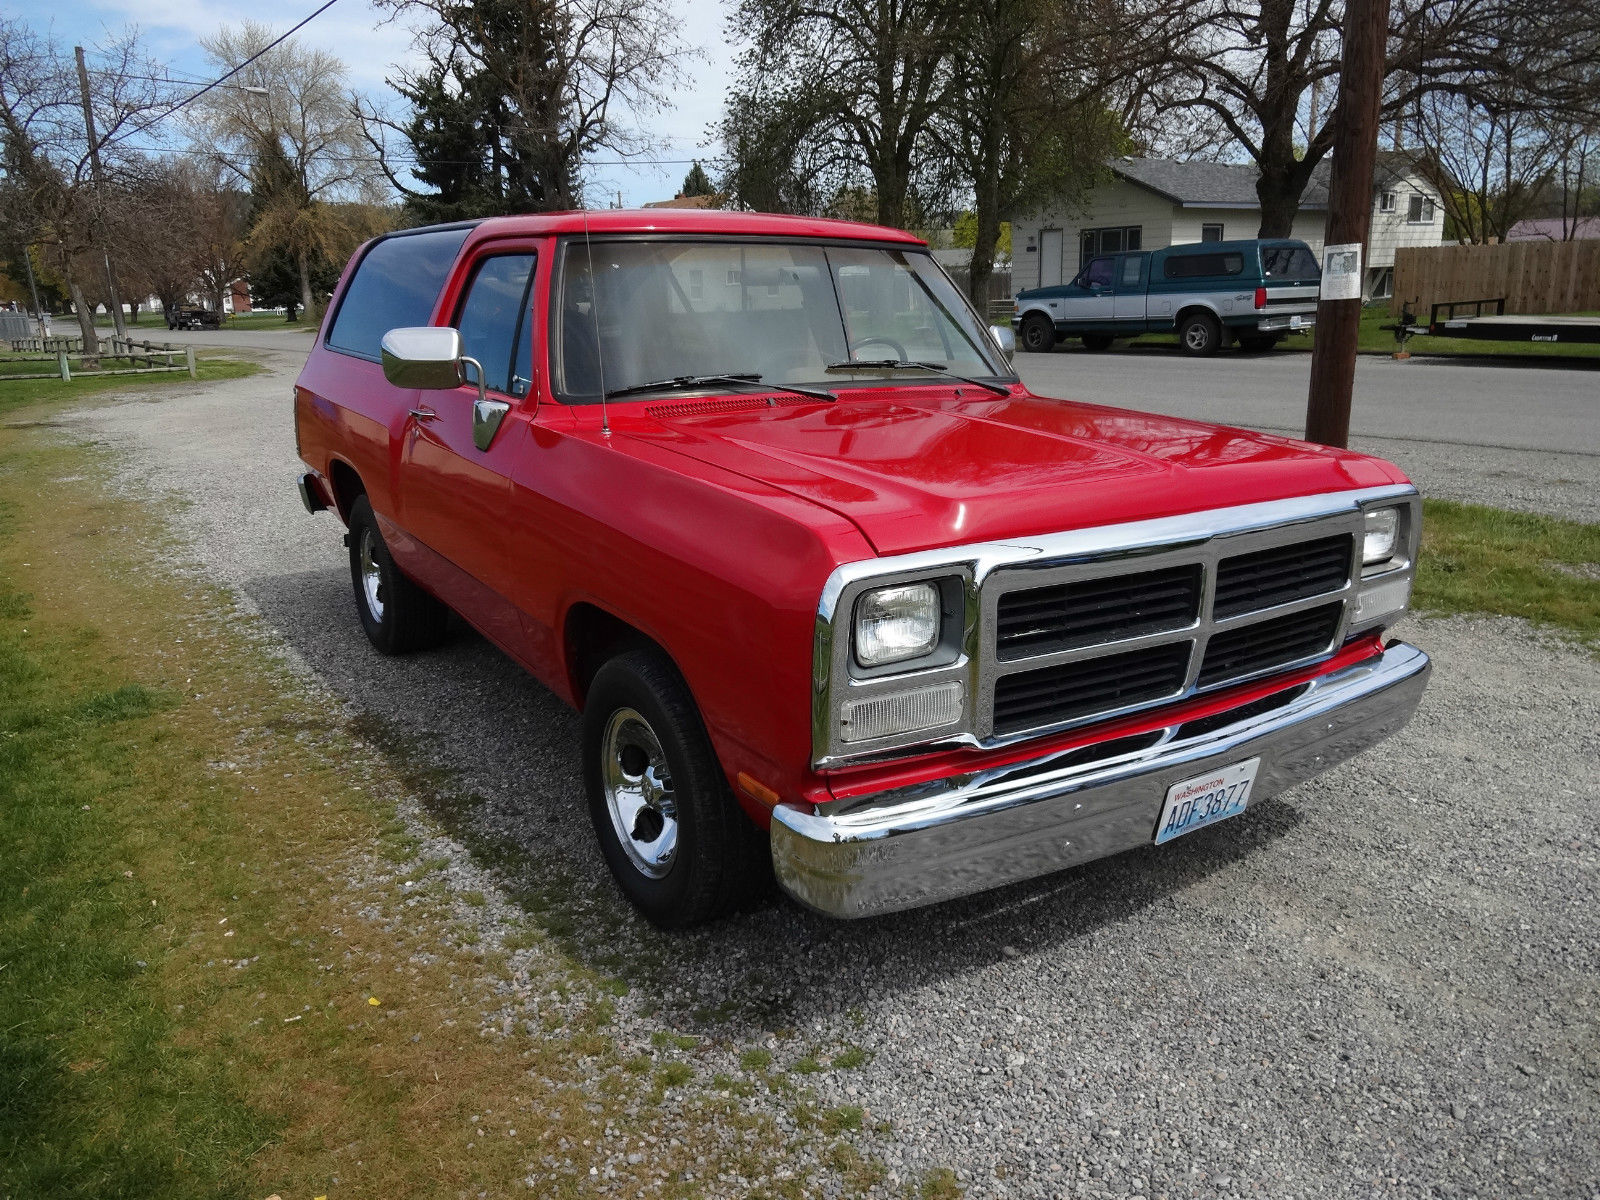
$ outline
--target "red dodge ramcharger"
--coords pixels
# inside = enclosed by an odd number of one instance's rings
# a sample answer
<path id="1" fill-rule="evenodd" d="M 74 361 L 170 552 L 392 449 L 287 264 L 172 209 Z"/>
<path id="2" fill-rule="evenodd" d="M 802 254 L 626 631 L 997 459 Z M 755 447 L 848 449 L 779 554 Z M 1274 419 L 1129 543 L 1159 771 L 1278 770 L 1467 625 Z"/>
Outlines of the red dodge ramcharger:
<path id="1" fill-rule="evenodd" d="M 1278 437 L 1030 394 L 1010 368 L 1011 331 L 987 328 L 917 239 L 901 231 L 841 222 L 721 211 L 553 213 L 410 230 L 373 240 L 352 259 L 295 391 L 301 496 L 310 512 L 333 508 L 346 526 L 357 613 L 377 650 L 394 654 L 437 645 L 452 609 L 583 714 L 582 756 L 594 829 L 621 890 L 652 920 L 672 927 L 709 919 L 757 894 L 770 873 L 801 903 L 836 917 L 886 913 L 1016 881 L 1209 826 L 1374 744 L 1406 723 L 1427 684 L 1428 657 L 1384 633 L 1408 607 L 1420 527 L 1419 497 L 1401 472 L 1382 460 Z"/>

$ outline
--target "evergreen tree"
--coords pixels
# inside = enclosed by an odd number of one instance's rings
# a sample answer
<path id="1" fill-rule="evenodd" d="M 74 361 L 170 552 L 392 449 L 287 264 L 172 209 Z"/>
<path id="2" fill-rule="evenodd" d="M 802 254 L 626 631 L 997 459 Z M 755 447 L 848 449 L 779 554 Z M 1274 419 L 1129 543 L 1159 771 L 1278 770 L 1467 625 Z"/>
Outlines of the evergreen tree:
<path id="1" fill-rule="evenodd" d="M 712 195 L 714 191 L 711 181 L 700 163 L 696 159 L 693 163 L 682 184 L 681 195 L 688 197 L 694 197 Z"/>

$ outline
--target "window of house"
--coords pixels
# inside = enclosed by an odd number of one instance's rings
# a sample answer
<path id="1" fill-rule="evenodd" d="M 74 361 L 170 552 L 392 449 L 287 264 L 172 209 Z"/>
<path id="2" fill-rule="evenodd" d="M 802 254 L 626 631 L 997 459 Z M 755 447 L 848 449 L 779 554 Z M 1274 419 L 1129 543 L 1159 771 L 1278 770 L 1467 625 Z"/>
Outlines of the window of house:
<path id="1" fill-rule="evenodd" d="M 1397 194 L 1392 191 L 1383 191 L 1380 197 L 1380 212 L 1385 213 L 1395 213 L 1397 205 Z"/>
<path id="2" fill-rule="evenodd" d="M 1224 240 L 1224 225 L 1220 223 L 1204 223 L 1201 227 L 1201 242 L 1219 242 Z"/>
<path id="3" fill-rule="evenodd" d="M 1096 257 L 1141 249 L 1142 235 L 1142 226 L 1125 226 L 1088 229 L 1080 231 L 1080 268 Z"/>
<path id="4" fill-rule="evenodd" d="M 1435 208 L 1434 201 L 1430 198 L 1418 195 L 1414 195 L 1409 198 L 1407 219 L 1409 223 L 1431 223 L 1435 215 Z"/>

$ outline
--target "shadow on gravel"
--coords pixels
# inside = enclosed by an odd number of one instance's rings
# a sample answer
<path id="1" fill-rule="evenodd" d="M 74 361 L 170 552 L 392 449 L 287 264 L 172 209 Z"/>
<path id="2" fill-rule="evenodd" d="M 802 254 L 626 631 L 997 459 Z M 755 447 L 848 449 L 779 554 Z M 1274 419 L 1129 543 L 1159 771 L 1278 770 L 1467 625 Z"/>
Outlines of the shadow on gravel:
<path id="1" fill-rule="evenodd" d="M 438 652 L 388 659 L 371 650 L 357 623 L 346 571 L 334 565 L 329 570 L 253 580 L 245 589 L 272 624 L 351 710 L 351 732 L 378 747 L 449 833 L 500 874 L 505 886 L 532 919 L 586 966 L 642 992 L 661 1016 L 689 1028 L 735 1036 L 864 1011 L 881 997 L 988 969 L 1004 959 L 1044 951 L 1071 958 L 1071 945 L 1150 907 L 1185 904 L 1183 891 L 1237 859 L 1254 854 L 1303 820 L 1291 806 L 1268 800 L 1217 830 L 1203 830 L 1166 849 L 1143 849 L 1029 882 L 922 910 L 859 922 L 836 922 L 815 915 L 775 894 L 763 907 L 686 934 L 664 934 L 639 919 L 616 892 L 593 840 L 577 761 L 579 718 L 512 662 L 462 623 Z"/>

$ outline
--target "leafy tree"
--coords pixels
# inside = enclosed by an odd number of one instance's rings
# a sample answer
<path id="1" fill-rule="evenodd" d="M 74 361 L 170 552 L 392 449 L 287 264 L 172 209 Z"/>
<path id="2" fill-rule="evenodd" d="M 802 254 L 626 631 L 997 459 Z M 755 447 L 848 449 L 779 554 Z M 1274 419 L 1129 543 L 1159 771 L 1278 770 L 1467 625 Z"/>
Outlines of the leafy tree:
<path id="1" fill-rule="evenodd" d="M 684 178 L 681 190 L 681 194 L 686 197 L 695 197 L 713 195 L 715 190 L 709 177 L 700 162 L 696 160 L 692 164 L 691 168 Z"/>
<path id="2" fill-rule="evenodd" d="M 623 122 L 622 112 L 640 114 L 664 107 L 684 51 L 678 36 L 678 21 L 664 0 L 380 0 L 392 13 L 423 18 L 414 46 L 427 65 L 391 81 L 410 111 L 401 121 L 369 108 L 361 110 L 365 136 L 413 216 L 427 220 L 578 207 L 581 201 L 580 173 L 585 156 L 601 148 L 624 154 L 642 148 L 642 139 Z"/>

